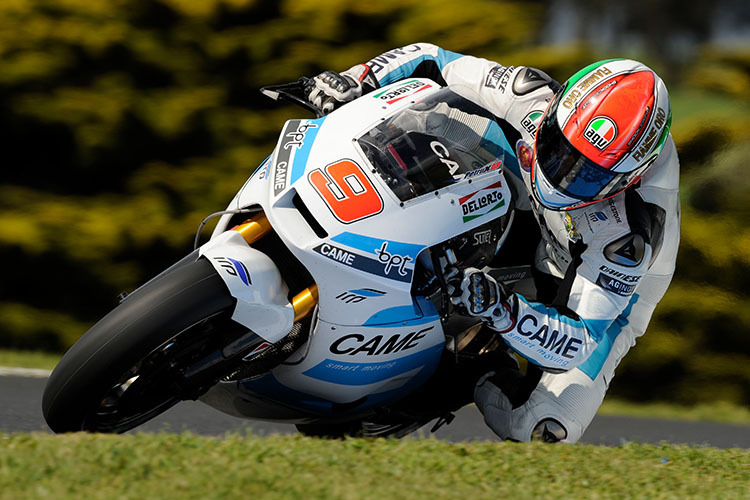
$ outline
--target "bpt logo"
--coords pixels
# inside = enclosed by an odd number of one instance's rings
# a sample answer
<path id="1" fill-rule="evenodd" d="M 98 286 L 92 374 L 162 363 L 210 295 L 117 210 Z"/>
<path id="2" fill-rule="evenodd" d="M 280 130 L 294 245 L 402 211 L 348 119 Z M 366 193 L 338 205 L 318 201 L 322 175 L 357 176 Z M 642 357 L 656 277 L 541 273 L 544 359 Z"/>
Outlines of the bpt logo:
<path id="1" fill-rule="evenodd" d="M 598 149 L 603 150 L 614 140 L 617 135 L 617 127 L 613 120 L 605 116 L 600 116 L 594 118 L 588 125 L 584 133 L 585 138 Z"/>
<path id="2" fill-rule="evenodd" d="M 405 267 L 408 262 L 412 261 L 412 258 L 408 256 L 404 256 L 388 252 L 388 242 L 384 241 L 379 249 L 374 250 L 378 257 L 378 261 L 386 265 L 384 272 L 386 276 L 389 275 L 390 271 L 395 268 L 400 276 L 408 276 Z"/>
<path id="3" fill-rule="evenodd" d="M 318 127 L 318 125 L 310 123 L 306 123 L 304 124 L 300 124 L 295 131 L 290 132 L 286 134 L 287 139 L 284 143 L 283 148 L 288 150 L 293 147 L 300 149 L 304 144 L 305 136 L 309 129 L 314 129 Z"/>

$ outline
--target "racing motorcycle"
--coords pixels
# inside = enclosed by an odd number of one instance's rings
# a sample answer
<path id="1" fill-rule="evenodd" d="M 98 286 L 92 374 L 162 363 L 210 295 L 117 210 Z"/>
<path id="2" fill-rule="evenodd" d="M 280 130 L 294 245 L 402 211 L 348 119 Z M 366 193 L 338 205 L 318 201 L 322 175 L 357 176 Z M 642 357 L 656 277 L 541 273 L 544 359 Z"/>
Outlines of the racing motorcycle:
<path id="1" fill-rule="evenodd" d="M 513 218 L 511 193 L 503 173 L 505 164 L 517 161 L 500 127 L 466 87 L 442 86 L 428 79 L 414 79 L 387 86 L 350 103 L 323 117 L 287 120 L 273 153 L 255 170 L 221 216 L 208 242 L 127 296 L 73 345 L 52 372 L 43 394 L 43 414 L 52 431 L 126 432 L 184 400 L 199 400 L 223 412 L 242 418 L 292 423 L 304 434 L 327 436 L 403 436 L 433 420 L 449 422 L 454 411 L 471 402 L 474 383 L 486 371 L 515 363 L 504 342 L 474 319 L 457 313 L 449 297 L 456 287 L 451 281 L 465 267 L 485 268 L 501 247 Z M 270 97 L 309 106 L 303 98 L 305 80 L 262 89 Z M 492 271 L 498 280 L 523 276 L 514 269 Z"/>

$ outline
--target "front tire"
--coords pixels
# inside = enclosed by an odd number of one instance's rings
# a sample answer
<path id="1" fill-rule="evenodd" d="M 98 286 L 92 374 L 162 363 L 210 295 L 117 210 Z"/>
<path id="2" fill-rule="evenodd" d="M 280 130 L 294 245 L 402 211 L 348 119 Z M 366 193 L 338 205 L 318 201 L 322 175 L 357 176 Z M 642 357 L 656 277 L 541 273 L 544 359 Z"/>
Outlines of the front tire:
<path id="1" fill-rule="evenodd" d="M 216 343 L 216 338 L 225 338 L 229 330 L 235 338 L 248 330 L 229 319 L 235 302 L 222 280 L 207 260 L 200 258 L 161 275 L 134 292 L 116 308 L 96 324 L 65 354 L 52 373 L 45 388 L 42 404 L 43 414 L 50 428 L 57 433 L 78 431 L 109 432 L 121 433 L 133 428 L 161 413 L 183 399 L 195 399 L 207 388 L 186 385 L 185 369 L 220 348 Z"/>

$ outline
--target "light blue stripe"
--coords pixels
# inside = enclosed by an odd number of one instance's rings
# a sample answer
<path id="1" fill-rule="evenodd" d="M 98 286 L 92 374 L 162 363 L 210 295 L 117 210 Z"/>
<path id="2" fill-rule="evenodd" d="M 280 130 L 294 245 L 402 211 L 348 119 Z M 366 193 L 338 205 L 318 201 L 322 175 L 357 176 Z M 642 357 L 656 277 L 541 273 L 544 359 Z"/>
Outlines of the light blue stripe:
<path id="1" fill-rule="evenodd" d="M 569 317 L 561 314 L 553 307 L 548 307 L 543 304 L 535 302 L 528 302 L 523 296 L 516 294 L 517 298 L 526 304 L 530 308 L 541 315 L 546 316 L 553 320 L 556 320 L 564 324 L 578 328 L 585 329 L 585 324 L 581 321 Z"/>
<path id="2" fill-rule="evenodd" d="M 437 56 L 426 54 L 405 63 L 384 76 L 379 82 L 381 87 L 411 76 L 419 65 L 423 62 L 429 60 L 434 60 L 441 72 L 446 65 L 464 56 L 463 55 L 442 49 L 438 49 Z"/>
<path id="3" fill-rule="evenodd" d="M 359 386 L 371 384 L 389 379 L 415 369 L 436 363 L 442 353 L 443 347 L 442 343 L 413 354 L 389 361 L 370 363 L 356 363 L 339 361 L 331 359 L 326 359 L 317 365 L 302 373 L 311 378 L 341 385 L 354 386 Z"/>
<path id="4" fill-rule="evenodd" d="M 638 294 L 634 294 L 631 299 L 627 307 L 615 320 L 605 332 L 598 346 L 585 362 L 577 367 L 592 380 L 596 379 L 611 351 L 613 344 L 625 326 L 629 324 L 628 318 L 632 311 L 632 308 L 639 298 Z"/>
<path id="5" fill-rule="evenodd" d="M 520 168 L 515 153 L 511 147 L 500 126 L 494 121 L 490 121 L 482 136 L 484 142 L 482 145 L 485 149 L 498 156 L 503 155 L 503 170 L 509 170 L 515 175 L 520 178 L 521 177 Z M 490 148 L 491 144 L 495 146 L 495 152 Z"/>
<path id="6" fill-rule="evenodd" d="M 533 310 L 541 315 L 544 315 L 552 319 L 573 327 L 584 330 L 594 341 L 599 342 L 605 334 L 607 329 L 612 322 L 611 320 L 591 320 L 583 319 L 577 320 L 561 314 L 554 307 L 548 307 L 540 303 L 533 303 L 529 302 L 520 295 L 516 295 L 520 300 L 525 303 Z"/>
<path id="7" fill-rule="evenodd" d="M 291 172 L 290 185 L 294 184 L 305 172 L 310 151 L 317 135 L 326 117 L 319 118 L 306 121 L 302 124 L 311 123 L 317 124 L 317 127 L 307 129 L 302 146 L 295 154 Z"/>
<path id="8" fill-rule="evenodd" d="M 378 239 L 347 232 L 345 232 L 331 238 L 332 241 L 373 254 L 380 249 L 383 243 L 387 242 L 387 251 L 392 254 L 411 257 L 413 260 L 425 246 Z"/>
<path id="9" fill-rule="evenodd" d="M 382 292 L 380 293 L 369 290 L 361 289 L 356 289 L 354 290 L 350 290 L 351 293 L 355 293 L 366 297 L 379 297 L 385 294 Z"/>

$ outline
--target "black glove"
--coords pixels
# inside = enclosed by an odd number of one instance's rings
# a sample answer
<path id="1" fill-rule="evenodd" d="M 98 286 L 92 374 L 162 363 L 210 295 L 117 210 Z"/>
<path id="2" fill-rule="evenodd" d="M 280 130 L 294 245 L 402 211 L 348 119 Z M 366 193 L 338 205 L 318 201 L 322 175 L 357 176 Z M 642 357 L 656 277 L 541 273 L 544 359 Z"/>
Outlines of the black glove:
<path id="1" fill-rule="evenodd" d="M 451 300 L 458 308 L 470 316 L 479 317 L 493 329 L 502 332 L 510 330 L 515 322 L 511 314 L 511 309 L 507 302 L 508 294 L 491 276 L 475 268 L 469 267 L 464 270 L 461 282 L 455 289 L 455 295 Z"/>
<path id="2" fill-rule="evenodd" d="M 359 97 L 364 93 L 377 88 L 377 82 L 368 65 L 358 65 L 342 73 L 338 73 L 331 71 L 326 71 L 313 78 L 310 85 L 306 90 L 308 101 L 325 115 L 344 104 Z"/>

